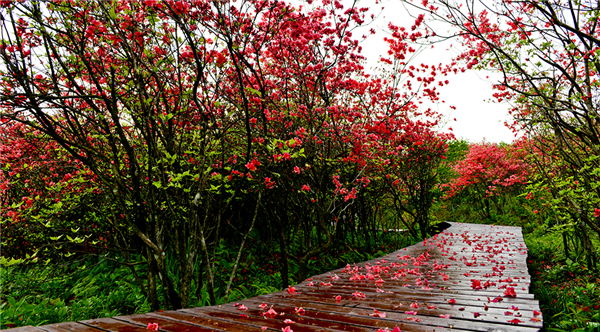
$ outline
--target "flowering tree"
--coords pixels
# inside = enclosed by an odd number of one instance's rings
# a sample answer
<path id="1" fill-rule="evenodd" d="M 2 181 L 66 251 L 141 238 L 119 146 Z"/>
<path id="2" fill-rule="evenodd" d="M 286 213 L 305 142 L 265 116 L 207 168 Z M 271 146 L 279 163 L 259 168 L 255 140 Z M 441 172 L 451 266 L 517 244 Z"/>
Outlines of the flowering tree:
<path id="1" fill-rule="evenodd" d="M 361 23 L 362 14 L 354 7 L 342 14 L 319 7 L 305 15 L 280 2 L 249 1 L 240 6 L 226 2 L 118 2 L 78 3 L 58 1 L 50 3 L 4 3 L 3 8 L 1 56 L 3 81 L 1 89 L 2 124 L 6 126 L 26 125 L 39 139 L 50 141 L 55 152 L 69 155 L 69 162 L 87 169 L 98 192 L 106 196 L 107 204 L 97 216 L 119 235 L 115 237 L 123 253 L 142 250 L 148 271 L 144 287 L 153 309 L 158 309 L 157 283 L 161 283 L 167 307 L 176 308 L 188 306 L 193 277 L 205 275 L 211 302 L 215 303 L 213 245 L 223 232 L 222 217 L 237 197 L 251 197 L 258 212 L 261 192 L 275 188 L 285 177 L 310 169 L 314 184 L 300 180 L 296 189 L 302 195 L 312 187 L 319 195 L 312 200 L 318 224 L 328 234 L 327 222 L 340 195 L 330 198 L 328 188 L 333 186 L 336 160 L 347 153 L 347 137 L 360 114 L 341 102 L 340 94 L 357 83 L 349 77 L 360 72 L 359 57 L 352 53 L 359 47 L 350 37 L 349 26 Z M 6 171 L 3 190 L 16 191 L 19 184 L 13 171 Z M 174 280 L 167 264 L 167 253 L 178 253 L 175 266 L 179 278 Z M 330 16 L 343 19 L 344 23 L 331 27 Z M 202 261 L 202 270 L 195 271 L 196 261 Z"/>
<path id="2" fill-rule="evenodd" d="M 467 204 L 472 204 L 478 207 L 482 215 L 490 220 L 494 220 L 492 206 L 497 214 L 504 214 L 504 205 L 510 194 L 519 194 L 522 187 L 528 183 L 531 173 L 531 168 L 526 162 L 527 151 L 523 147 L 523 142 L 518 142 L 511 145 L 502 146 L 495 143 L 484 142 L 471 145 L 465 158 L 457 162 L 454 167 L 457 177 L 447 184 L 446 198 L 461 197 L 466 199 Z"/>
<path id="3" fill-rule="evenodd" d="M 576 214 L 571 216 L 575 224 L 581 224 L 600 235 L 600 220 L 594 216 L 599 196 L 596 171 L 600 166 L 596 157 L 599 153 L 600 129 L 598 122 L 598 50 L 600 43 L 597 21 L 599 10 L 596 2 L 580 1 L 495 1 L 491 2 L 479 1 L 454 2 L 442 1 L 423 1 L 420 8 L 430 13 L 433 20 L 448 23 L 457 29 L 453 35 L 443 37 L 456 37 L 466 49 L 456 58 L 464 65 L 464 69 L 474 68 L 496 70 L 504 77 L 495 87 L 497 91 L 493 96 L 499 100 L 510 100 L 516 106 L 510 111 L 515 122 L 508 124 L 516 132 L 522 131 L 539 145 L 535 148 L 541 151 L 551 144 L 557 148 L 552 150 L 560 155 L 561 164 L 566 163 L 571 174 L 567 177 L 577 178 L 589 195 L 574 197 L 565 202 Z M 545 180 L 553 183 L 553 177 Z"/>
<path id="4" fill-rule="evenodd" d="M 3 237 L 3 256 L 17 259 L 29 257 L 48 259 L 66 252 L 70 255 L 80 252 L 97 251 L 96 247 L 105 247 L 108 239 L 107 229 L 94 218 L 94 212 L 104 205 L 92 174 L 84 165 L 70 157 L 56 142 L 49 140 L 38 132 L 19 123 L 7 123 L 0 127 L 1 142 L 0 147 L 0 191 L 2 199 Z"/>
<path id="5" fill-rule="evenodd" d="M 62 190 L 56 197 L 42 191 L 39 202 L 2 214 L 2 222 L 30 223 L 42 201 L 54 199 L 55 207 L 41 218 L 59 219 L 74 204 L 93 210 L 102 230 L 110 233 L 109 248 L 117 251 L 123 264 L 145 263 L 147 275 L 138 277 L 154 311 L 159 308 L 159 283 L 167 308 L 188 307 L 192 290 L 206 286 L 211 303 L 216 303 L 215 289 L 221 286 L 228 295 L 247 238 L 255 228 L 270 230 L 279 243 L 283 284 L 287 285 L 287 256 L 299 260 L 301 278 L 309 258 L 330 249 L 343 230 L 355 231 L 355 227 L 338 227 L 337 221 L 343 218 L 361 190 L 369 184 L 369 166 L 379 163 L 381 154 L 401 136 L 403 145 L 410 146 L 413 140 L 426 140 L 414 131 L 431 129 L 433 124 L 407 118 L 435 116 L 431 111 L 420 114 L 412 99 L 422 95 L 436 99 L 433 74 L 423 74 L 416 84 L 405 83 L 409 93 L 399 94 L 400 88 L 363 74 L 359 43 L 352 38 L 352 27 L 363 24 L 366 9 L 326 1 L 303 13 L 280 1 L 147 1 L 137 2 L 3 2 L 0 11 L 2 17 L 0 118 L 12 142 L 19 142 L 19 130 L 29 133 L 30 142 L 50 151 L 54 159 L 79 170 L 75 177 L 67 167 L 51 176 L 63 178 L 63 182 L 41 179 L 28 170 L 17 173 L 7 169 L 2 173 L 3 189 L 11 205 L 23 196 L 35 197 L 35 191 L 25 190 L 16 176 L 25 173 L 31 178 Z M 235 232 L 241 241 L 228 283 L 215 279 L 217 242 Z M 383 117 L 388 112 L 394 132 L 389 142 L 379 143 L 368 131 L 376 113 Z M 2 161 L 26 170 L 24 152 Z M 303 231 L 306 237 L 300 246 L 289 246 L 289 241 Z M 419 149 L 413 149 L 411 163 L 419 159 Z M 444 146 L 427 131 L 437 148 Z M 72 193 L 72 203 L 66 204 L 66 197 Z M 406 44 L 398 38 L 396 49 Z M 316 227 L 318 240 L 310 237 Z M 41 162 L 40 171 L 49 168 Z"/>

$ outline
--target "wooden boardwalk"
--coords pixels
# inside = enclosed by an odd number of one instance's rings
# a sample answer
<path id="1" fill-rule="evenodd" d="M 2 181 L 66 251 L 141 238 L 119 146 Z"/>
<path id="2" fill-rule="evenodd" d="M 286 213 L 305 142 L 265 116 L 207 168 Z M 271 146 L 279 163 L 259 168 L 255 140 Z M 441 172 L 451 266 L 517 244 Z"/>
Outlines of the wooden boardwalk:
<path id="1" fill-rule="evenodd" d="M 355 264 L 310 278 L 291 289 L 222 305 L 47 325 L 36 327 L 24 327 L 10 330 L 15 332 L 30 331 L 40 332 L 68 331 L 89 332 L 112 331 L 148 331 L 148 324 L 157 323 L 160 331 L 348 331 L 485 331 L 538 331 L 543 326 L 538 302 L 529 292 L 530 278 L 526 265 L 527 251 L 520 228 L 514 227 L 451 223 L 451 227 L 430 239 L 375 260 Z"/>

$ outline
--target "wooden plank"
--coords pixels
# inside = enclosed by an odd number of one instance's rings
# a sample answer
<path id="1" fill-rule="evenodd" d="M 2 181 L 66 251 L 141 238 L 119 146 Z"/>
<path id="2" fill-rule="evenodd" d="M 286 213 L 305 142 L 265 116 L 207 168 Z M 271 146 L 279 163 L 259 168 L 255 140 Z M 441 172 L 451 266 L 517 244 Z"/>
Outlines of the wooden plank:
<path id="1" fill-rule="evenodd" d="M 99 319 L 94 319 L 82 321 L 80 323 L 103 331 L 136 332 L 148 332 L 147 326 L 145 327 L 125 322 L 111 318 L 101 318 Z"/>
<path id="2" fill-rule="evenodd" d="M 100 330 L 96 328 L 82 324 L 78 322 L 64 322 L 66 323 L 50 324 L 37 327 L 40 329 L 49 332 L 67 332 L 65 331 L 74 332 L 100 332 Z"/>
<path id="3" fill-rule="evenodd" d="M 377 329 L 382 329 L 387 328 L 391 330 L 398 325 L 404 331 L 450 331 L 449 329 L 438 327 L 432 327 L 407 321 L 407 322 L 370 317 L 367 315 L 355 315 L 341 314 L 337 312 L 315 309 L 311 307 L 305 307 L 304 313 L 300 315 L 296 313 L 294 306 L 286 306 L 287 303 L 283 302 L 280 304 L 273 305 L 273 309 L 277 311 L 278 315 L 270 318 L 266 318 L 261 315 L 265 311 L 254 310 L 250 311 L 249 318 L 257 321 L 263 324 L 275 322 L 280 322 L 275 326 L 282 328 L 289 325 L 299 331 L 367 331 L 371 332 Z M 216 307 L 214 306 L 210 307 L 194 308 L 196 313 L 203 313 L 216 317 L 222 317 L 229 313 L 233 313 L 232 319 L 240 315 L 231 311 L 235 310 L 228 306 L 222 305 Z M 285 319 L 290 319 L 297 323 L 291 324 L 286 324 L 282 322 Z M 255 302 L 256 306 L 261 303 Z M 346 310 L 353 310 L 351 307 Z"/>
<path id="4" fill-rule="evenodd" d="M 269 305 L 276 303 L 275 308 L 284 309 L 293 306 L 302 306 L 305 310 L 316 311 L 322 314 L 326 313 L 337 319 L 348 319 L 348 316 L 368 316 L 374 313 L 374 308 L 386 313 L 386 320 L 390 319 L 397 322 L 402 322 L 409 325 L 414 323 L 407 319 L 420 319 L 419 324 L 434 327 L 455 328 L 467 329 L 471 331 L 488 331 L 491 324 L 497 324 L 504 325 L 503 329 L 508 332 L 527 331 L 537 331 L 539 328 L 534 327 L 516 326 L 509 325 L 508 320 L 503 320 L 503 315 L 496 315 L 492 316 L 487 314 L 482 309 L 482 316 L 477 320 L 470 317 L 463 317 L 464 313 L 457 310 L 449 319 L 439 317 L 440 313 L 446 314 L 451 311 L 436 309 L 430 310 L 425 306 L 421 306 L 418 310 L 410 307 L 400 310 L 385 310 L 385 308 L 379 307 L 367 302 L 355 304 L 351 306 L 345 305 L 339 305 L 331 303 L 319 303 L 297 299 L 290 299 L 268 296 L 261 298 L 261 300 Z M 370 318 L 367 323 L 374 324 L 373 322 L 381 321 L 381 318 Z M 406 311 L 418 311 L 417 315 L 406 314 Z M 260 304 L 258 301 L 246 302 L 254 306 Z"/>
<path id="5" fill-rule="evenodd" d="M 11 332 L 43 332 L 44 330 L 37 328 L 39 327 L 29 326 L 25 326 L 21 327 L 11 328 Z"/>

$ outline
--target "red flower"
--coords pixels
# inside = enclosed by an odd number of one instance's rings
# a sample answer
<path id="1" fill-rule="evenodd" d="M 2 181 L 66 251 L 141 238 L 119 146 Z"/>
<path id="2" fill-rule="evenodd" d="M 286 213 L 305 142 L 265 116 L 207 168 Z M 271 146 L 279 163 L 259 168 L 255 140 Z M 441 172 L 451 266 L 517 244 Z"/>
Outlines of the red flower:
<path id="1" fill-rule="evenodd" d="M 271 308 L 267 311 L 266 311 L 264 315 L 268 317 L 268 318 L 272 318 L 276 316 L 277 316 L 277 312 L 274 310 L 273 309 L 271 305 Z"/>
<path id="2" fill-rule="evenodd" d="M 600 209 L 596 208 L 594 210 L 594 215 L 596 218 L 600 217 Z"/>
<path id="3" fill-rule="evenodd" d="M 517 295 L 515 291 L 514 287 L 507 287 L 507 288 L 504 292 L 504 296 L 507 297 L 516 297 Z"/>

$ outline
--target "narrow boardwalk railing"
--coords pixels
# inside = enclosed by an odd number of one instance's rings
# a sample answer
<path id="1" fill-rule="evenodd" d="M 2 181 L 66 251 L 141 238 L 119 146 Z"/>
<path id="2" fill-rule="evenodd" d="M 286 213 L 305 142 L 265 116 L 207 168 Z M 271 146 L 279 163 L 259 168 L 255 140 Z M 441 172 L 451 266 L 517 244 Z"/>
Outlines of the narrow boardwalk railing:
<path id="1" fill-rule="evenodd" d="M 538 331 L 542 326 L 542 318 L 537 300 L 529 293 L 530 279 L 526 265 L 527 251 L 520 228 L 487 225 L 451 223 L 451 227 L 430 239 L 377 259 L 352 265 L 310 278 L 291 289 L 222 305 L 47 325 L 43 326 L 18 328 L 10 331 L 75 331 L 88 332 L 111 331 L 148 331 L 148 324 L 156 324 L 161 331 L 346 331 L 490 331 Z"/>

